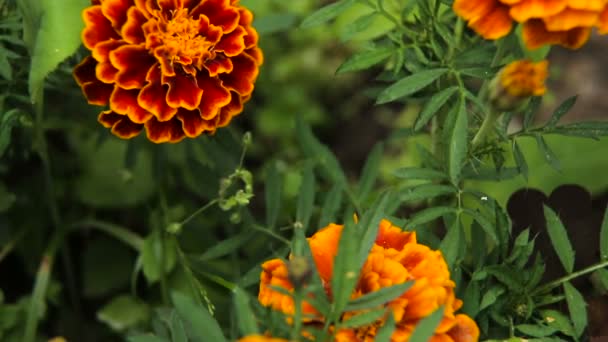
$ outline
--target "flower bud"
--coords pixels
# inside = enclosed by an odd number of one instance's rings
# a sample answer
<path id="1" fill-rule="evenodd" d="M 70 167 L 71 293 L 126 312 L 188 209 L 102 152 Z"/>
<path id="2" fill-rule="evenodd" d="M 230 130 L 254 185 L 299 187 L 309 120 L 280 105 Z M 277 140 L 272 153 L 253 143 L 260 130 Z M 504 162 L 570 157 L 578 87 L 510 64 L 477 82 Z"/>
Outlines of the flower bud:
<path id="1" fill-rule="evenodd" d="M 522 105 L 532 96 L 542 96 L 546 91 L 545 81 L 548 75 L 548 62 L 545 60 L 535 63 L 528 60 L 519 60 L 504 66 L 490 83 L 490 102 L 492 107 L 498 112 L 511 111 L 516 109 Z"/>
<path id="2" fill-rule="evenodd" d="M 288 265 L 288 278 L 295 288 L 300 288 L 304 285 L 309 281 L 312 274 L 312 269 L 310 264 L 305 257 L 298 256 L 294 256 L 289 260 Z"/>

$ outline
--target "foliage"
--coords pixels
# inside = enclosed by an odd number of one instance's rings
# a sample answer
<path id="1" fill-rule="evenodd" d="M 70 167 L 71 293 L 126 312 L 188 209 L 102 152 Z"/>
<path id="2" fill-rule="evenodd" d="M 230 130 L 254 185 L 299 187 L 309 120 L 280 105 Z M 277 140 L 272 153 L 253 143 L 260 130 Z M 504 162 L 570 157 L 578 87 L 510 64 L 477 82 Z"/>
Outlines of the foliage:
<path id="1" fill-rule="evenodd" d="M 608 289 L 608 209 L 598 235 L 599 259 L 592 265 L 576 269 L 577 251 L 571 240 L 574 232 L 551 206 L 542 207 L 546 233 L 564 270 L 558 279 L 546 279 L 546 256 L 541 253 L 530 229 L 516 234 L 506 206 L 509 196 L 524 185 L 548 192 L 560 184 L 576 182 L 598 195 L 608 186 L 604 177 L 608 122 L 571 122 L 566 115 L 577 105 L 575 95 L 556 105 L 541 97 L 526 98 L 506 112 L 496 112 L 489 97 L 503 66 L 518 59 L 543 60 L 550 49 L 527 50 L 517 29 L 495 42 L 486 41 L 465 27 L 446 0 L 341 0 L 320 5 L 317 1 L 240 0 L 253 13 L 265 59 L 252 99 L 238 118 L 215 133 L 175 144 L 154 144 L 141 137 L 126 141 L 111 136 L 94 121 L 98 111 L 85 102 L 70 73 L 86 52 L 78 48 L 82 26 L 79 13 L 90 3 L 85 0 L 0 0 L 0 336 L 0 341 L 35 341 L 61 336 L 74 341 L 227 341 L 264 332 L 277 337 L 331 341 L 334 333 L 328 324 L 316 330 L 303 323 L 298 309 L 288 324 L 284 314 L 262 306 L 257 300 L 262 262 L 272 258 L 302 257 L 308 265 L 315 265 L 306 238 L 333 221 L 357 230 L 340 241 L 329 298 L 315 269 L 303 288 L 288 294 L 300 305 L 305 297 L 337 327 L 367 327 L 386 313 L 376 309 L 409 289 L 409 282 L 356 299 L 349 298 L 358 273 L 370 249 L 380 219 L 387 218 L 416 233 L 421 243 L 440 250 L 449 266 L 464 313 L 476 320 L 483 340 L 585 340 L 589 335 L 585 294 L 573 281 L 584 276 Z M 434 333 L 444 312 L 441 308 L 419 321 L 410 341 L 426 341 Z M 396 325 L 390 316 L 375 335 L 377 341 L 389 341 Z M 355 308 L 366 312 L 341 322 L 344 313 Z M 547 107 L 555 107 L 544 123 L 539 114 Z M 345 158 L 351 145 L 357 157 Z"/>

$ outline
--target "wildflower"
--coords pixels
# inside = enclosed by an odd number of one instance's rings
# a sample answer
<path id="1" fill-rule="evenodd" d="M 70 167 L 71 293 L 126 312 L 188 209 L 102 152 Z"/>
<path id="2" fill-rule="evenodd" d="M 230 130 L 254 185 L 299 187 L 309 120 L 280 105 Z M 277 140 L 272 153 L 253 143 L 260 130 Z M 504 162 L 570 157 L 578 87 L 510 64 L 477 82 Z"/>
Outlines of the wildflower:
<path id="1" fill-rule="evenodd" d="M 523 40 L 529 48 L 534 49 L 547 44 L 564 46 L 573 49 L 579 48 L 586 43 L 593 28 L 598 28 L 600 34 L 608 34 L 608 1 L 604 0 L 577 1 L 571 0 L 455 0 L 453 4 L 454 11 L 461 17 L 468 22 L 469 27 L 485 38 L 494 40 L 506 36 L 511 30 L 514 22 L 523 23 Z"/>
<path id="2" fill-rule="evenodd" d="M 475 322 L 466 315 L 453 313 L 462 306 L 462 302 L 455 298 L 454 290 L 455 284 L 450 278 L 449 270 L 441 252 L 432 250 L 428 247 L 417 243 L 415 232 L 404 231 L 387 220 L 382 220 L 375 242 L 358 276 L 358 281 L 351 295 L 352 300 L 386 287 L 413 281 L 413 285 L 400 296 L 385 305 L 390 309 L 398 325 L 391 341 L 407 341 L 418 322 L 439 308 L 444 307 L 444 316 L 434 335 L 435 340 L 460 342 L 467 341 L 478 341 L 479 330 Z M 293 292 L 293 286 L 288 279 L 286 266 L 282 260 L 276 259 L 265 262 L 262 267 L 260 290 L 258 298 L 261 303 L 292 316 L 294 312 L 293 298 L 274 290 L 270 286 L 280 287 Z M 333 273 L 333 264 L 337 251 L 338 242 L 344 229 L 342 225 L 331 224 L 313 235 L 308 241 L 321 280 L 329 297 L 332 295 L 330 286 Z M 352 329 L 344 329 L 336 332 L 336 341 L 373 341 L 378 328 L 385 324 L 383 319 L 369 325 Z M 308 303 L 303 301 L 303 312 L 315 317 L 315 321 L 323 321 L 323 317 Z M 342 317 L 343 321 L 361 312 L 345 312 Z"/>
<path id="3" fill-rule="evenodd" d="M 114 134 L 126 139 L 136 136 L 145 128 L 148 139 L 157 143 L 179 141 L 186 137 L 194 138 L 204 133 L 213 133 L 219 127 L 225 126 L 242 111 L 244 103 L 250 99 L 263 57 L 257 45 L 258 35 L 251 25 L 252 13 L 238 4 L 238 0 L 173 0 L 92 0 L 92 5 L 83 11 L 85 26 L 82 35 L 83 45 L 92 52 L 74 70 L 75 79 L 82 89 L 89 103 L 109 107 L 100 113 L 98 120 Z"/>
<path id="4" fill-rule="evenodd" d="M 518 107 L 530 97 L 543 95 L 546 91 L 545 81 L 548 76 L 548 62 L 545 60 L 535 63 L 528 60 L 518 60 L 509 64 L 502 69 L 493 80 L 491 84 L 490 100 L 494 108 L 503 111 L 512 110 Z"/>
<path id="5" fill-rule="evenodd" d="M 238 342 L 289 342 L 288 340 L 280 338 L 266 337 L 268 336 L 258 335 L 249 335 L 238 340 Z"/>

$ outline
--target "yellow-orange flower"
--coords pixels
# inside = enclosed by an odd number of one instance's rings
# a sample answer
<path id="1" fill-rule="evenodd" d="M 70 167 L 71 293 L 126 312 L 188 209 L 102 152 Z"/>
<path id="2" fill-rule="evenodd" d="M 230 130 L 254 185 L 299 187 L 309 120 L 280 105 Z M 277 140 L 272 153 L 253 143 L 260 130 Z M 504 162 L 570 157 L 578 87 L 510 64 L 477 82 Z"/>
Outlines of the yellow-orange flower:
<path id="1" fill-rule="evenodd" d="M 469 26 L 486 39 L 498 39 L 508 34 L 511 30 L 514 22 L 523 23 L 523 39 L 528 47 L 534 49 L 546 44 L 561 45 L 575 50 L 585 44 L 590 35 L 592 28 L 596 27 L 601 34 L 608 34 L 608 0 L 464 0 L 454 0 L 453 9 L 459 16 L 468 21 Z"/>
<path id="2" fill-rule="evenodd" d="M 261 51 L 257 46 L 258 36 L 252 25 L 252 13 L 234 0 L 92 0 L 92 5 L 83 11 L 85 26 L 82 35 L 83 44 L 92 52 L 74 69 L 74 75 L 90 104 L 110 107 L 100 113 L 98 120 L 114 134 L 126 139 L 136 136 L 145 128 L 148 139 L 157 143 L 179 141 L 186 137 L 194 138 L 204 133 L 213 133 L 219 127 L 225 126 L 242 111 L 244 103 L 249 100 L 263 59 Z"/>
<path id="3" fill-rule="evenodd" d="M 269 337 L 262 335 L 250 335 L 242 338 L 237 341 L 240 342 L 290 342 L 286 339 Z"/>
<path id="4" fill-rule="evenodd" d="M 479 336 L 479 330 L 474 321 L 465 315 L 454 313 L 462 306 L 462 302 L 455 298 L 454 290 L 455 284 L 450 278 L 450 273 L 441 252 L 432 250 L 428 247 L 417 243 L 415 232 L 404 231 L 387 220 L 381 220 L 377 237 L 368 257 L 361 270 L 356 287 L 351 295 L 353 299 L 386 287 L 412 281 L 413 285 L 399 297 L 386 304 L 391 311 L 397 323 L 397 328 L 392 337 L 392 341 L 407 341 L 418 322 L 439 308 L 444 306 L 444 317 L 433 338 L 434 341 L 456 342 L 477 341 Z M 263 263 L 262 270 L 259 297 L 261 303 L 290 315 L 294 313 L 294 304 L 291 297 L 274 290 L 269 286 L 277 286 L 292 291 L 293 287 L 287 277 L 287 269 L 282 260 L 274 259 Z M 328 295 L 332 295 L 330 285 L 333 272 L 333 264 L 337 251 L 338 242 L 344 229 L 342 225 L 331 224 L 313 235 L 308 241 L 319 275 Z M 340 330 L 336 334 L 336 341 L 374 341 L 376 330 L 385 322 L 381 320 L 370 325 L 353 329 Z M 323 317 L 310 305 L 304 300 L 303 311 L 316 320 L 323 321 Z M 358 313 L 348 311 L 341 319 L 346 319 Z"/>
<path id="5" fill-rule="evenodd" d="M 545 82 L 548 76 L 548 62 L 545 60 L 535 63 L 528 60 L 517 60 L 505 66 L 491 82 L 490 100 L 495 108 L 501 111 L 506 111 L 514 109 L 518 107 L 531 96 L 542 96 L 546 91 Z"/>

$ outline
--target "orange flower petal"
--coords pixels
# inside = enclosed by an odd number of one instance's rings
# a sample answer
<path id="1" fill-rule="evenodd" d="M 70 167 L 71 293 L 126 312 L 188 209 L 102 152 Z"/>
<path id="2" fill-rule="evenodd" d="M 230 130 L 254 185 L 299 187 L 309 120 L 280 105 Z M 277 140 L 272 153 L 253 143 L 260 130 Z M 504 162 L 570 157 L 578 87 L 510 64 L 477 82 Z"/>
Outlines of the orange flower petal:
<path id="1" fill-rule="evenodd" d="M 146 17 L 144 15 L 137 7 L 131 7 L 127 12 L 127 18 L 124 24 L 121 29 L 121 35 L 126 42 L 130 44 L 139 44 L 145 42 L 145 36 L 142 27 L 146 21 Z"/>
<path id="2" fill-rule="evenodd" d="M 199 106 L 203 92 L 203 90 L 197 82 L 195 78 L 189 75 L 177 75 L 172 77 L 164 76 L 162 78 L 162 83 L 169 86 L 166 97 L 166 101 L 169 106 L 176 108 L 182 107 L 188 110 L 194 110 Z"/>
<path id="3" fill-rule="evenodd" d="M 127 13 L 128 9 L 132 6 L 132 1 L 126 0 L 106 0 L 101 2 L 101 9 L 103 14 L 105 18 L 109 19 L 115 29 L 120 29 L 123 25 L 127 19 Z"/>
<path id="4" fill-rule="evenodd" d="M 597 21 L 599 17 L 599 13 L 591 11 L 567 8 L 555 15 L 543 18 L 547 31 L 565 31 L 579 27 L 592 27 Z"/>
<path id="5" fill-rule="evenodd" d="M 160 82 L 161 74 L 159 68 L 152 68 L 146 78 L 148 82 L 148 84 L 142 88 L 138 96 L 138 102 L 141 107 L 150 112 L 160 121 L 166 121 L 171 119 L 177 111 L 177 108 L 172 107 L 167 103 L 166 99 L 168 88 L 168 86 L 164 85 Z"/>
<path id="6" fill-rule="evenodd" d="M 471 342 L 478 341 L 480 332 L 478 327 L 476 323 L 469 317 L 463 314 L 457 314 L 456 317 L 457 323 L 447 334 L 456 342 Z"/>
<path id="7" fill-rule="evenodd" d="M 602 11 L 607 4 L 605 0 L 567 0 L 567 6 L 574 9 L 594 11 Z"/>
<path id="8" fill-rule="evenodd" d="M 254 90 L 253 81 L 257 78 L 259 70 L 256 61 L 250 56 L 244 53 L 234 57 L 232 59 L 234 71 L 229 74 L 223 74 L 220 76 L 224 86 L 228 89 L 236 92 L 243 96 L 249 95 Z"/>
<path id="9" fill-rule="evenodd" d="M 400 250 L 408 243 L 416 243 L 416 232 L 406 232 L 398 227 L 393 225 L 389 220 L 383 219 L 380 223 L 379 231 L 375 243 L 385 248 L 391 248 L 395 249 Z"/>
<path id="10" fill-rule="evenodd" d="M 191 13 L 195 17 L 201 14 L 207 16 L 214 25 L 220 26 L 224 33 L 230 33 L 239 25 L 239 13 L 237 9 L 230 6 L 229 0 L 207 0 L 199 3 L 199 5 L 194 8 Z"/>
<path id="11" fill-rule="evenodd" d="M 200 135 L 206 131 L 212 131 L 216 125 L 215 125 L 213 121 L 206 120 L 202 118 L 199 110 L 192 110 L 192 111 L 180 108 L 176 115 L 178 119 L 182 122 L 182 128 L 186 136 L 191 138 L 196 137 Z"/>
<path id="12" fill-rule="evenodd" d="M 217 79 L 204 77 L 199 77 L 197 81 L 199 85 L 204 90 L 200 101 L 199 108 L 202 118 L 207 119 L 211 119 L 218 115 L 220 109 L 230 104 L 232 97 L 230 92 L 222 86 L 221 82 Z"/>
<path id="13" fill-rule="evenodd" d="M 152 118 L 152 114 L 141 107 L 137 100 L 138 94 L 138 90 L 128 90 L 116 86 L 110 98 L 110 109 L 118 114 L 127 115 L 131 121 L 137 124 L 142 124 Z"/>
<path id="14" fill-rule="evenodd" d="M 155 143 L 162 143 L 166 142 L 175 143 L 180 141 L 184 139 L 185 135 L 183 131 L 181 122 L 176 118 L 172 119 L 168 121 L 159 121 L 154 117 L 153 117 L 145 123 L 146 133 L 149 140 Z"/>
<path id="15" fill-rule="evenodd" d="M 117 77 L 116 83 L 123 88 L 128 89 L 142 88 L 146 80 L 146 75 L 155 63 L 154 59 L 150 56 L 142 44 L 139 45 L 128 45 L 122 46 L 110 53 L 110 60 L 113 66 L 119 70 Z"/>
<path id="16" fill-rule="evenodd" d="M 498 0 L 454 0 L 453 9 L 457 15 L 468 21 L 474 21 L 489 14 L 494 8 L 498 6 Z"/>
<path id="17" fill-rule="evenodd" d="M 509 14 L 507 7 L 500 5 L 495 7 L 486 15 L 475 20 L 469 22 L 469 26 L 484 38 L 493 40 L 501 38 L 507 35 L 511 31 L 512 25 L 512 20 Z"/>
<path id="18" fill-rule="evenodd" d="M 552 32 L 547 30 L 544 23 L 540 20 L 530 20 L 524 24 L 523 31 L 523 39 L 526 45 L 531 49 L 535 49 L 547 44 L 557 44 L 572 49 L 577 49 L 586 43 L 590 36 L 591 30 L 590 28 L 577 28 L 566 31 L 558 31 Z"/>
<path id="19" fill-rule="evenodd" d="M 102 12 L 101 6 L 93 6 L 88 8 L 83 11 L 83 19 L 85 23 L 85 27 L 82 34 L 82 40 L 84 45 L 89 49 L 93 49 L 95 45 L 101 42 L 112 39 L 118 39 L 120 38 L 112 26 L 111 22 L 106 18 L 104 16 Z"/>
<path id="20" fill-rule="evenodd" d="M 608 34 L 608 6 L 607 6 L 601 11 L 600 16 L 597 24 L 600 35 L 601 34 Z"/>
<path id="21" fill-rule="evenodd" d="M 524 0 L 512 6 L 510 10 L 510 14 L 513 19 L 519 22 L 524 22 L 530 19 L 537 18 L 544 18 L 558 13 L 565 9 L 567 5 L 566 0 Z"/>
<path id="22" fill-rule="evenodd" d="M 234 30 L 228 34 L 224 35 L 223 39 L 214 47 L 217 52 L 222 52 L 229 57 L 236 56 L 243 52 L 245 48 L 244 36 L 248 33 L 244 28 L 239 26 Z"/>
<path id="23" fill-rule="evenodd" d="M 316 233 L 310 238 L 308 240 L 315 263 L 319 274 L 322 280 L 329 282 L 333 273 L 333 269 L 334 259 L 337 254 L 337 250 L 340 237 L 344 227 L 341 225 L 331 224 Z"/>
<path id="24" fill-rule="evenodd" d="M 249 335 L 238 340 L 238 342 L 289 342 L 288 340 L 280 338 L 266 337 L 268 336 L 258 335 Z"/>

